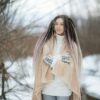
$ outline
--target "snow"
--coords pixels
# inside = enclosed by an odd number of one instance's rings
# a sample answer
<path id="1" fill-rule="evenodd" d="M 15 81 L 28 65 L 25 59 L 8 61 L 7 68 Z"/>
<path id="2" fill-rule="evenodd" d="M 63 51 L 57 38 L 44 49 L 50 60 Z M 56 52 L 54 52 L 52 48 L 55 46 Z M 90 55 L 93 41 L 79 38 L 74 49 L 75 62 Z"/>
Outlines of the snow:
<path id="1" fill-rule="evenodd" d="M 83 80 L 85 81 L 81 81 L 82 88 L 83 87 L 84 87 L 86 91 L 87 94 L 89 95 L 97 98 L 100 99 L 100 55 L 92 55 L 87 57 L 86 56 L 83 60 L 82 73 L 81 72 L 82 76 L 82 80 Z"/>
<path id="2" fill-rule="evenodd" d="M 7 69 L 7 72 L 10 73 L 9 78 L 7 81 L 8 85 L 8 87 L 6 83 L 5 86 L 6 84 L 5 88 L 5 91 L 11 89 L 12 89 L 11 91 L 6 94 L 6 96 L 10 99 L 14 100 L 18 100 L 18 97 L 17 99 L 16 95 L 23 100 L 23 96 L 24 98 L 24 100 L 30 100 L 32 99 L 32 95 L 34 83 L 34 72 L 33 59 L 32 57 L 29 57 L 25 58 L 21 58 L 17 60 L 13 63 L 12 63 L 9 61 L 5 61 L 5 65 Z M 100 59 L 99 61 L 100 55 L 90 55 L 92 56 L 88 56 L 83 58 L 82 67 L 81 76 L 82 74 L 81 82 L 81 86 L 85 88 L 85 92 L 89 95 L 97 98 L 100 99 Z"/>

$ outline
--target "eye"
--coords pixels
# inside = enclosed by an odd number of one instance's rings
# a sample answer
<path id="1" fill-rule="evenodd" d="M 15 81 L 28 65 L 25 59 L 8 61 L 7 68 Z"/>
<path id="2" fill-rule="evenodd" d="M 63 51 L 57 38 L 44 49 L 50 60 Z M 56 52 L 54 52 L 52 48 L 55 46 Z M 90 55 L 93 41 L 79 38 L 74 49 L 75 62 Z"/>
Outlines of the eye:
<path id="1" fill-rule="evenodd" d="M 61 25 L 64 25 L 62 22 Z"/>
<path id="2" fill-rule="evenodd" d="M 64 26 L 64 23 L 60 23 L 56 22 L 53 24 L 56 25 Z"/>
<path id="3" fill-rule="evenodd" d="M 62 22 L 60 22 L 59 25 L 64 25 L 64 23 Z"/>
<path id="4" fill-rule="evenodd" d="M 55 21 L 54 25 L 58 25 L 57 21 L 56 23 Z"/>

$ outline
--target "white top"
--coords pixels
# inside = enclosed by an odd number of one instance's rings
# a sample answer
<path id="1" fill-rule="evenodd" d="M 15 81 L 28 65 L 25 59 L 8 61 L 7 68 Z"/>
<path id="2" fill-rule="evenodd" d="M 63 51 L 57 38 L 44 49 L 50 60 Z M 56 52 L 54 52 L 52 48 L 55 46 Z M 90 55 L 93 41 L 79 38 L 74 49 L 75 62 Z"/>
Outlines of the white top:
<path id="1" fill-rule="evenodd" d="M 62 81 L 59 77 L 55 76 L 54 77 L 54 81 L 53 79 L 50 83 L 43 87 L 42 92 L 42 94 L 44 94 L 56 96 L 70 96 L 72 92 L 69 88 L 63 81 L 63 79 Z M 59 55 L 60 48 L 63 42 L 64 38 L 65 37 L 57 34 L 56 35 L 57 39 L 55 43 L 54 51 L 55 53 L 54 54 L 56 55 L 53 56 L 54 60 L 53 61 L 53 65 L 55 63 L 57 59 L 60 59 L 60 53 Z"/>

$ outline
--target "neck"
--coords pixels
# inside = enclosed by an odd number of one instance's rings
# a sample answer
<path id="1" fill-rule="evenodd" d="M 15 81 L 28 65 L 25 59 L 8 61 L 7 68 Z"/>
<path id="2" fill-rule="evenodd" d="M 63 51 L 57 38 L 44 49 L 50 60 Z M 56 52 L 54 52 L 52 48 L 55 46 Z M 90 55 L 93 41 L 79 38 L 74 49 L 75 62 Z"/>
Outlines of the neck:
<path id="1" fill-rule="evenodd" d="M 54 34 L 57 36 L 64 36 L 64 34 L 56 34 L 58 33 Z"/>
<path id="2" fill-rule="evenodd" d="M 63 39 L 64 37 L 64 35 L 60 35 L 56 33 L 55 35 L 57 39 Z"/>
<path id="3" fill-rule="evenodd" d="M 64 35 L 60 35 L 56 33 L 55 35 L 56 37 L 56 42 L 58 43 L 62 43 L 64 40 Z"/>

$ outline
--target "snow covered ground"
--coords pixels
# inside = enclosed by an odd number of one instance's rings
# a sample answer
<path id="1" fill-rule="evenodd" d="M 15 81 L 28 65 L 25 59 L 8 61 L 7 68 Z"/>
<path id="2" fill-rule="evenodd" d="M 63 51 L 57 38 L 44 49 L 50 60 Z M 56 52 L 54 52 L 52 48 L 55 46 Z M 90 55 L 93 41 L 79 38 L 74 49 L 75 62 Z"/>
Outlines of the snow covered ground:
<path id="1" fill-rule="evenodd" d="M 9 79 L 7 80 L 7 84 L 5 84 L 5 91 L 6 91 L 10 90 L 9 91 L 6 95 L 10 100 L 19 100 L 20 97 L 20 100 L 23 100 L 24 97 L 24 100 L 31 100 L 32 98 L 32 90 L 34 82 L 34 68 L 33 64 L 32 60 L 33 61 L 32 57 L 28 57 L 25 59 L 21 58 L 17 60 L 17 61 L 13 63 L 10 61 L 5 61 L 5 65 L 9 74 Z M 91 96 L 93 96 L 97 98 L 100 98 L 100 55 L 93 55 L 91 56 L 86 57 L 83 59 L 82 70 L 82 79 L 81 83 L 82 87 L 84 87 L 86 91 L 87 94 Z"/>
<path id="2" fill-rule="evenodd" d="M 83 87 L 84 87 L 87 94 L 89 95 L 97 98 L 100 99 L 100 55 L 92 55 L 94 56 L 89 56 L 84 58 L 83 60 L 82 73 L 81 72 L 82 76 L 82 80 L 81 83 Z"/>
<path id="3" fill-rule="evenodd" d="M 6 94 L 7 100 L 23 100 L 24 97 L 24 100 L 31 100 L 32 98 L 32 90 L 34 83 L 33 68 L 34 70 L 32 63 L 33 65 L 32 60 L 33 60 L 32 57 L 28 57 L 25 59 L 21 58 L 17 60 L 17 61 L 13 63 L 10 61 L 5 61 L 5 65 L 7 69 L 7 71 L 9 74 L 9 79 L 7 80 L 7 84 L 4 85 L 6 85 L 5 87 L 5 91 L 9 91 L 8 90 L 10 91 Z"/>

